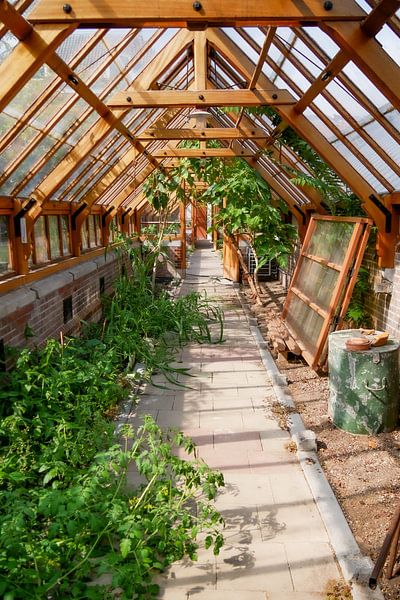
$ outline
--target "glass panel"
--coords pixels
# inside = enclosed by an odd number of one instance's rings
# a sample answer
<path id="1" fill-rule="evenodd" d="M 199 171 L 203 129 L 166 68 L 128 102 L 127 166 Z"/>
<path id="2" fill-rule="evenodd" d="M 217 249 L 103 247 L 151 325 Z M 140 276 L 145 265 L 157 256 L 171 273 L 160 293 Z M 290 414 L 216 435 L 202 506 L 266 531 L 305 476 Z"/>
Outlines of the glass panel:
<path id="1" fill-rule="evenodd" d="M 55 259 L 61 256 L 60 247 L 60 241 L 58 221 L 58 216 L 48 216 L 48 221 L 50 241 L 50 245 L 51 259 Z"/>
<path id="2" fill-rule="evenodd" d="M 89 247 L 88 228 L 87 218 L 82 225 L 81 234 L 81 240 L 82 250 L 87 250 Z"/>
<path id="3" fill-rule="evenodd" d="M 349 243 L 355 227 L 354 223 L 339 222 L 335 221 L 316 220 L 316 227 L 307 250 L 307 253 L 321 258 L 338 265 L 342 265 L 346 255 Z"/>
<path id="4" fill-rule="evenodd" d="M 89 231 L 89 239 L 90 247 L 95 247 L 96 245 L 95 230 L 94 221 L 94 217 L 95 216 L 91 215 L 88 217 Z"/>
<path id="5" fill-rule="evenodd" d="M 47 160 L 45 164 L 25 187 L 23 187 L 21 191 L 21 195 L 29 196 L 38 185 L 44 178 L 47 175 L 53 170 L 58 163 L 67 153 L 71 148 L 68 144 L 64 144 L 56 153 Z"/>
<path id="6" fill-rule="evenodd" d="M 72 58 L 84 47 L 95 34 L 97 30 L 80 29 L 73 32 L 57 49 L 57 53 L 65 62 L 69 63 Z"/>
<path id="7" fill-rule="evenodd" d="M 0 216 L 0 275 L 12 270 L 12 265 L 10 247 L 9 241 L 8 226 L 9 218 L 5 216 Z"/>
<path id="8" fill-rule="evenodd" d="M 18 43 L 18 39 L 9 31 L 0 39 L 0 61 L 3 62 L 11 53 L 14 48 Z"/>
<path id="9" fill-rule="evenodd" d="M 369 170 L 357 157 L 354 153 L 349 150 L 341 141 L 337 141 L 333 143 L 334 146 L 339 152 L 358 172 L 378 193 L 388 193 L 389 191 Z"/>
<path id="10" fill-rule="evenodd" d="M 22 152 L 28 147 L 32 140 L 38 133 L 34 128 L 28 126 L 19 133 L 12 141 L 0 155 L 0 168 L 5 170 L 15 159 L 19 157 Z"/>
<path id="11" fill-rule="evenodd" d="M 67 215 L 63 215 L 59 218 L 61 218 L 61 225 L 62 241 L 63 255 L 65 256 L 70 254 L 70 239 L 69 222 L 69 218 Z"/>
<path id="12" fill-rule="evenodd" d="M 366 96 L 381 112 L 385 112 L 388 102 L 386 98 L 370 80 L 354 63 L 351 62 L 344 67 L 343 71 Z"/>
<path id="13" fill-rule="evenodd" d="M 384 25 L 380 32 L 376 35 L 376 39 L 378 40 L 384 49 L 395 62 L 400 66 L 400 43 L 399 36 L 395 32 L 390 29 L 388 25 Z"/>
<path id="14" fill-rule="evenodd" d="M 46 263 L 49 260 L 48 251 L 45 222 L 45 217 L 41 215 L 36 221 L 34 225 L 35 252 L 36 260 L 36 264 Z"/>
<path id="15" fill-rule="evenodd" d="M 303 259 L 299 272 L 296 287 L 320 307 L 327 311 L 329 307 L 332 293 L 335 288 L 339 276 L 339 272 L 307 258 Z"/>
<path id="16" fill-rule="evenodd" d="M 286 316 L 286 321 L 289 327 L 297 338 L 301 339 L 307 349 L 310 353 L 314 354 L 317 348 L 317 342 L 324 323 L 324 321 L 321 316 L 310 308 L 301 300 L 297 296 L 293 295 L 291 299 L 288 312 Z"/>
<path id="17" fill-rule="evenodd" d="M 35 100 L 50 86 L 52 82 L 60 78 L 57 78 L 53 71 L 51 71 L 47 65 L 43 65 L 33 76 L 7 106 L 7 112 L 13 116 L 18 117 L 22 116 L 30 107 Z"/>
<path id="18" fill-rule="evenodd" d="M 93 215 L 96 234 L 97 246 L 101 246 L 102 245 L 101 234 L 100 219 L 100 215 Z"/>

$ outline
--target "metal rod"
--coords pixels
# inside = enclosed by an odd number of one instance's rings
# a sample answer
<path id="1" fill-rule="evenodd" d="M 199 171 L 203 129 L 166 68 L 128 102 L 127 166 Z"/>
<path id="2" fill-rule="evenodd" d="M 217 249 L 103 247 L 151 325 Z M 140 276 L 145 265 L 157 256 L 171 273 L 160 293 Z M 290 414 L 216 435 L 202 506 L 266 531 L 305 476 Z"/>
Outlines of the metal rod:
<path id="1" fill-rule="evenodd" d="M 373 570 L 369 579 L 369 585 L 370 589 L 376 589 L 377 585 L 377 581 L 381 572 L 388 554 L 391 547 L 392 541 L 394 537 L 400 522 L 400 504 L 391 520 L 391 521 L 385 538 L 377 559 L 374 566 Z"/>

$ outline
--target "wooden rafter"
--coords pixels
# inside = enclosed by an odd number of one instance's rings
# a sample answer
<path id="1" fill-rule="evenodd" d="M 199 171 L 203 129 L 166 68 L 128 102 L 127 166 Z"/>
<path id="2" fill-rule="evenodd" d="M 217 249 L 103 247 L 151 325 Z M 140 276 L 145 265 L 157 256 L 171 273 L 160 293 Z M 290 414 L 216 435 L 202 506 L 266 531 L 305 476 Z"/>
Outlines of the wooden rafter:
<path id="1" fill-rule="evenodd" d="M 116 94 L 107 102 L 108 106 L 117 109 L 143 108 L 156 107 L 160 108 L 177 107 L 192 107 L 199 106 L 203 107 L 222 106 L 257 106 L 283 104 L 294 104 L 295 100 L 291 94 L 285 90 L 279 89 L 270 84 L 269 88 L 252 90 L 202 90 L 190 91 L 186 90 L 140 91 L 127 93 L 123 91 Z"/>
<path id="2" fill-rule="evenodd" d="M 152 156 L 156 158 L 171 158 L 175 157 L 180 158 L 222 157 L 226 158 L 237 157 L 253 157 L 255 153 L 242 148 L 234 150 L 230 148 L 176 148 L 165 146 L 163 148 L 152 152 Z"/>
<path id="3" fill-rule="evenodd" d="M 151 128 L 140 133 L 136 138 L 141 141 L 146 141 L 158 139 L 161 140 L 183 140 L 189 139 L 193 140 L 228 139 L 256 139 L 263 140 L 269 137 L 265 130 L 259 127 L 246 125 L 238 128 L 232 127 L 192 128 Z"/>
<path id="4" fill-rule="evenodd" d="M 264 3 L 257 0 L 218 0 L 204 0 L 198 5 L 182 0 L 176 0 L 172 3 L 167 0 L 159 0 L 155 3 L 142 0 L 137 0 L 134 4 L 121 0 L 111 0 L 95 3 L 91 0 L 81 0 L 71 4 L 71 10 L 65 10 L 59 0 L 43 0 L 30 14 L 31 23 L 54 22 L 72 22 L 87 26 L 103 27 L 106 22 L 109 26 L 124 27 L 182 27 L 231 26 L 247 26 L 270 25 L 297 26 L 304 22 L 313 22 L 321 20 L 362 20 L 366 15 L 354 0 L 336 0 L 332 3 L 325 4 L 319 0 L 304 0 L 300 3 L 295 0 L 270 0 Z"/>

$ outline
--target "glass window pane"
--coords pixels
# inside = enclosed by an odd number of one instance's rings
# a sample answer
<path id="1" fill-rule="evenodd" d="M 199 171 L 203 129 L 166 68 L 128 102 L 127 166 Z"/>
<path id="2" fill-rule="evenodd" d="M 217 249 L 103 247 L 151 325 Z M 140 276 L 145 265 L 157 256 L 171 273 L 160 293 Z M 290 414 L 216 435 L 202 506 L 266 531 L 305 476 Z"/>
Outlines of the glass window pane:
<path id="1" fill-rule="evenodd" d="M 60 241 L 58 221 L 58 216 L 48 216 L 48 223 L 49 229 L 50 243 L 51 259 L 55 259 L 61 256 L 60 247 Z"/>
<path id="2" fill-rule="evenodd" d="M 316 220 L 316 227 L 307 250 L 308 254 L 316 256 L 338 265 L 342 265 L 346 255 L 349 243 L 355 227 L 354 223 L 339 222 L 335 221 Z"/>
<path id="3" fill-rule="evenodd" d="M 102 245 L 101 233 L 100 220 L 100 215 L 94 215 L 94 220 L 96 235 L 97 245 L 100 246 Z"/>
<path id="4" fill-rule="evenodd" d="M 34 227 L 35 250 L 36 260 L 36 264 L 41 264 L 46 262 L 49 260 L 48 253 L 48 249 L 46 233 L 45 218 L 44 216 L 37 218 Z"/>
<path id="5" fill-rule="evenodd" d="M 324 322 L 321 316 L 302 301 L 297 296 L 293 295 L 290 304 L 289 310 L 286 316 L 286 321 L 289 327 L 296 337 L 302 340 L 306 348 L 310 353 L 314 354 L 317 348 L 318 339 Z"/>
<path id="6" fill-rule="evenodd" d="M 65 256 L 70 254 L 70 240 L 69 221 L 69 217 L 66 215 L 62 215 L 61 218 L 61 227 L 62 241 L 63 255 Z"/>
<path id="7" fill-rule="evenodd" d="M 94 219 L 94 215 L 90 215 L 88 219 L 89 227 L 89 239 L 90 247 L 92 247 L 96 246 L 95 230 Z"/>
<path id="8" fill-rule="evenodd" d="M 9 218 L 5 216 L 0 216 L 0 274 L 6 273 L 12 270 L 12 266 L 10 246 L 9 239 L 8 228 L 8 224 Z"/>
<path id="9" fill-rule="evenodd" d="M 82 250 L 87 250 L 89 247 L 88 227 L 88 225 L 87 218 L 82 225 L 81 234 L 81 240 Z"/>

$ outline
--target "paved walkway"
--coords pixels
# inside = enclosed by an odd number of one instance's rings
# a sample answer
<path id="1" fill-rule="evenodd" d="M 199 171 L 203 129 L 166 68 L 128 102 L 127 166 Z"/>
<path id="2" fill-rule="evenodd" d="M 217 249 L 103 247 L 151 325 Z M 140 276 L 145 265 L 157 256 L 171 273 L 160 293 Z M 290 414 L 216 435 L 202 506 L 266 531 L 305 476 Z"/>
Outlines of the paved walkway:
<path id="1" fill-rule="evenodd" d="M 163 390 L 148 385 L 139 405 L 139 412 L 153 414 L 160 426 L 171 426 L 179 428 L 192 437 L 198 446 L 199 455 L 211 466 L 223 471 L 226 484 L 216 503 L 226 522 L 225 543 L 219 556 L 214 557 L 211 551 L 200 550 L 198 562 L 182 561 L 173 565 L 159 580 L 161 587 L 160 600 L 324 600 L 328 580 L 341 578 L 326 531 L 296 457 L 285 448 L 290 436 L 277 425 L 270 408 L 275 401 L 274 393 L 233 286 L 222 278 L 219 255 L 208 249 L 197 249 L 191 259 L 182 291 L 204 291 L 221 304 L 225 312 L 226 342 L 221 345 L 189 345 L 183 349 L 181 359 L 196 377 L 188 382 L 193 389 Z"/>

